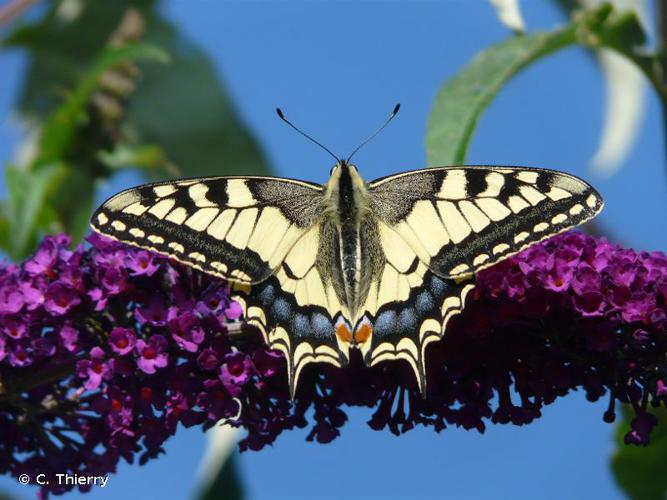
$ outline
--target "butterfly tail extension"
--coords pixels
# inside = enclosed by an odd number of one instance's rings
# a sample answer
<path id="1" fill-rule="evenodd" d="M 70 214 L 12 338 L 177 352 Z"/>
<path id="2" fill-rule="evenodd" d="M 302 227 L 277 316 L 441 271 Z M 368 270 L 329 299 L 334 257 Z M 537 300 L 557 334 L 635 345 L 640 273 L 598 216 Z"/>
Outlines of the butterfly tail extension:
<path id="1" fill-rule="evenodd" d="M 256 286 L 234 285 L 231 297 L 240 304 L 244 314 L 245 321 L 259 329 L 267 346 L 272 349 L 282 352 L 286 360 L 290 397 L 294 399 L 303 370 L 309 363 L 326 363 L 339 367 L 347 366 L 350 352 L 337 340 L 335 323 L 323 308 L 312 306 L 298 306 L 293 295 L 285 292 L 276 276 L 271 278 Z"/>
<path id="2" fill-rule="evenodd" d="M 426 397 L 427 388 L 426 367 L 426 348 L 431 342 L 441 339 L 451 318 L 462 311 L 467 294 L 475 287 L 473 281 L 459 282 L 442 279 L 431 273 L 426 273 L 421 287 L 414 288 L 406 300 L 393 302 L 383 305 L 372 320 L 362 319 L 356 328 L 357 332 L 363 331 L 366 320 L 371 326 L 372 332 L 366 345 L 360 345 L 366 366 L 374 366 L 384 361 L 401 359 L 408 362 L 415 375 L 417 384 L 422 396 Z"/>

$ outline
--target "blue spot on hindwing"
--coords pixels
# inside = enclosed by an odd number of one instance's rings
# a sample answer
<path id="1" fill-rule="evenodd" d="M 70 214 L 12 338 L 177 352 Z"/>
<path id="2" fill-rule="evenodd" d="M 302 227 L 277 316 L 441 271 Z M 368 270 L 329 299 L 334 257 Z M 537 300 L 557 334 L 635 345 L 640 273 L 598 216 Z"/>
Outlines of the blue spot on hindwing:
<path id="1" fill-rule="evenodd" d="M 397 315 L 395 311 L 389 310 L 381 313 L 377 318 L 373 326 L 373 332 L 376 337 L 384 337 L 389 336 L 395 332 L 396 326 L 396 321 Z"/>
<path id="2" fill-rule="evenodd" d="M 277 298 L 273 304 L 273 313 L 277 321 L 285 323 L 289 320 L 291 311 L 290 305 L 288 301 L 282 298 Z"/>
<path id="3" fill-rule="evenodd" d="M 408 335 L 415 332 L 417 328 L 417 319 L 413 308 L 408 307 L 403 310 L 400 314 L 398 318 L 398 326 L 397 324 L 398 333 L 402 335 Z"/>
<path id="4" fill-rule="evenodd" d="M 312 337 L 311 332 L 312 332 L 310 322 L 307 316 L 303 314 L 297 313 L 292 317 L 291 330 L 295 337 Z"/>
<path id="5" fill-rule="evenodd" d="M 275 298 L 275 289 L 273 285 L 266 285 L 258 294 L 257 296 L 260 302 L 263 306 L 267 306 L 273 302 Z"/>
<path id="6" fill-rule="evenodd" d="M 334 332 L 334 327 L 331 321 L 328 317 L 321 313 L 315 313 L 311 314 L 311 324 L 313 333 L 315 337 L 320 338 L 331 338 Z"/>
<path id="7" fill-rule="evenodd" d="M 435 303 L 431 294 L 427 291 L 423 291 L 417 295 L 415 302 L 416 309 L 419 314 L 423 316 L 431 312 L 435 308 Z"/>
<path id="8" fill-rule="evenodd" d="M 433 274 L 431 278 L 430 289 L 431 293 L 437 298 L 443 296 L 446 292 L 447 284 L 443 280 Z"/>

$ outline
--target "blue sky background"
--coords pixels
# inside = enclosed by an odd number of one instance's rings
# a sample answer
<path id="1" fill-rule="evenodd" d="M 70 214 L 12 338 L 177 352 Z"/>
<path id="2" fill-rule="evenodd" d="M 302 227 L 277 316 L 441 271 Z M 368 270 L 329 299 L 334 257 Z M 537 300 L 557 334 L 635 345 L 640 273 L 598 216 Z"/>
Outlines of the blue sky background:
<path id="1" fill-rule="evenodd" d="M 164 12 L 206 50 L 215 63 L 241 115 L 262 146 L 276 174 L 324 182 L 332 159 L 277 120 L 273 109 L 279 105 L 292 120 L 336 152 L 347 153 L 379 125 L 397 101 L 403 108 L 391 126 L 356 156 L 356 164 L 367 179 L 425 165 L 424 138 L 426 122 L 437 88 L 482 49 L 510 35 L 486 0 L 335 2 L 331 1 L 253 2 L 201 0 L 166 0 Z M 613 427 L 601 422 L 606 402 L 589 404 L 579 392 L 545 409 L 543 418 L 527 427 L 490 425 L 485 435 L 449 428 L 439 435 L 430 430 L 416 429 L 399 438 L 370 430 L 365 423 L 371 413 L 364 410 L 349 410 L 350 419 L 339 439 L 325 446 L 305 442 L 306 431 L 284 433 L 270 450 L 241 454 L 239 461 L 249 499 L 372 498 L 533 499 L 622 498 L 609 471 Z M 600 220 L 616 240 L 642 250 L 666 249 L 665 153 L 657 98 L 651 93 L 637 142 L 619 174 L 607 180 L 594 177 L 586 168 L 599 140 L 604 109 L 604 85 L 594 61 L 584 50 L 565 50 L 535 65 L 511 82 L 483 116 L 470 150 L 468 163 L 516 164 L 561 169 L 589 179 L 608 202 Z M 193 490 L 192 479 L 206 442 L 201 431 L 184 429 L 166 444 L 166 455 L 144 467 L 122 465 L 105 489 L 95 489 L 85 498 L 186 498 Z M 19 53 L 4 52 L 0 59 L 0 162 L 9 159 L 21 135 L 10 111 L 24 61 Z M 529 30 L 551 29 L 563 21 L 559 11 L 547 0 L 523 1 L 522 6 Z M 0 487 L 29 499 L 35 492 L 1 477 Z M 112 192 L 137 179 L 126 175 L 106 188 Z"/>

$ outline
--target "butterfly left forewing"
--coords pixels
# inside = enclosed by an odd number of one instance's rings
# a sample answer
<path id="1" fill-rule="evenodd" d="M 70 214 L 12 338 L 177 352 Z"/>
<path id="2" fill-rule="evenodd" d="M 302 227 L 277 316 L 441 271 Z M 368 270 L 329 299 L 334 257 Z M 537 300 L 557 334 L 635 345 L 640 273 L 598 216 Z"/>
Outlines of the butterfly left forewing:
<path id="1" fill-rule="evenodd" d="M 269 277 L 295 243 L 319 218 L 318 210 L 321 198 L 321 186 L 287 179 L 256 177 L 212 177 L 150 184 L 126 190 L 107 200 L 93 215 L 91 223 L 94 230 L 121 241 L 166 255 L 198 269 L 227 280 L 245 283 L 257 283 Z"/>

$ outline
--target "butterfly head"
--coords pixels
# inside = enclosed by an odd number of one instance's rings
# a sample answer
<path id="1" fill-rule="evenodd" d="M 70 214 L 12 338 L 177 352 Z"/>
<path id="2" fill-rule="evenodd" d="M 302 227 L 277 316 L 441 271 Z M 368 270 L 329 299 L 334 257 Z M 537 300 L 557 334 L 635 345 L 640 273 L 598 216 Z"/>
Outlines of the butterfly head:
<path id="1" fill-rule="evenodd" d="M 349 163 L 345 160 L 339 160 L 330 170 L 330 176 L 339 175 L 345 170 L 356 173 L 358 176 L 358 169 L 354 164 Z"/>
<path id="2" fill-rule="evenodd" d="M 351 193 L 360 189 L 365 189 L 365 182 L 360 175 L 356 166 L 344 160 L 340 160 L 331 168 L 329 181 L 327 183 L 327 189 L 331 192 L 349 192 Z"/>

